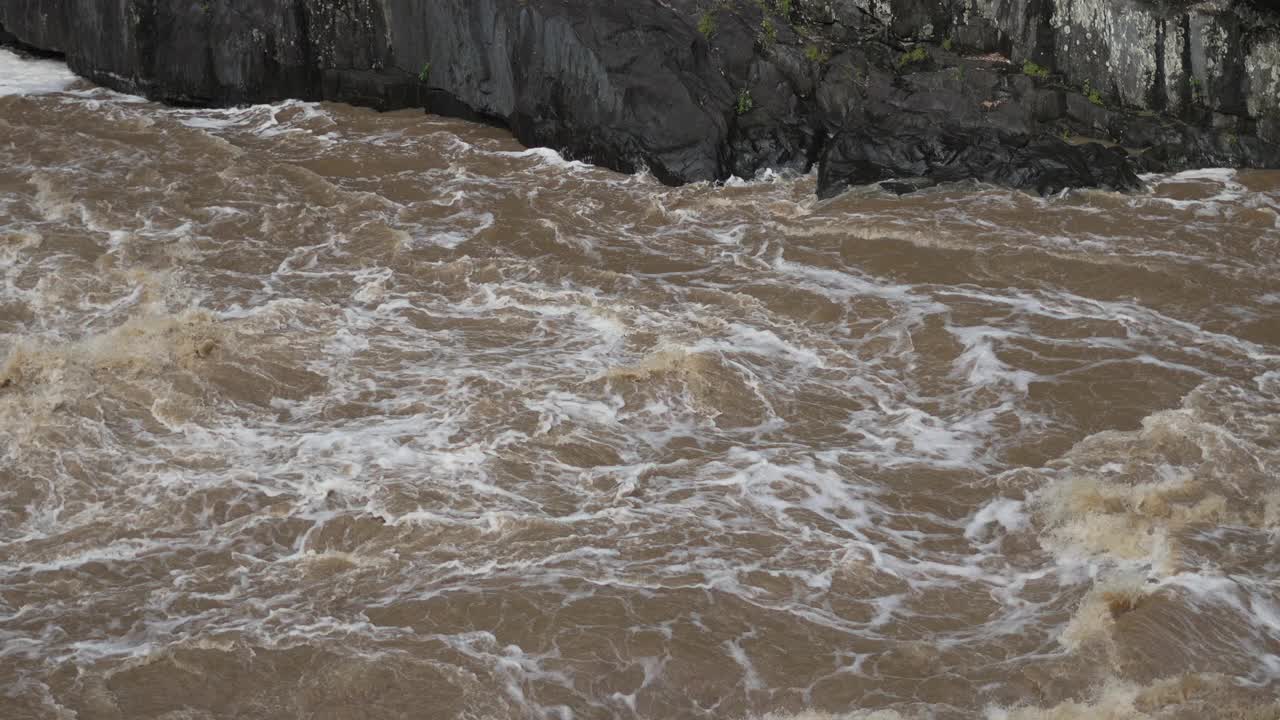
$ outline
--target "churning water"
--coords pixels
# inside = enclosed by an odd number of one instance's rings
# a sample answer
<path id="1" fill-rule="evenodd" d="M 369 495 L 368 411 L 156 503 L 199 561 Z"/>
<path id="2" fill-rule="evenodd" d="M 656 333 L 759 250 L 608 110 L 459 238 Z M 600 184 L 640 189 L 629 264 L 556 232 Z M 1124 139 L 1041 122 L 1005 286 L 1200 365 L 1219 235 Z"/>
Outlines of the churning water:
<path id="1" fill-rule="evenodd" d="M 429 116 L 295 102 L 227 110 L 172 109 L 76 82 L 61 65 L 0 54 L 0 705 L 3 718 L 1129 718 L 1278 717 L 1280 682 L 1280 174 L 1218 170 L 1149 177 L 1142 193 L 1074 192 L 1046 199 L 969 184 L 898 198 L 869 188 L 819 203 L 811 176 L 671 188 L 518 147 L 501 131 Z"/>

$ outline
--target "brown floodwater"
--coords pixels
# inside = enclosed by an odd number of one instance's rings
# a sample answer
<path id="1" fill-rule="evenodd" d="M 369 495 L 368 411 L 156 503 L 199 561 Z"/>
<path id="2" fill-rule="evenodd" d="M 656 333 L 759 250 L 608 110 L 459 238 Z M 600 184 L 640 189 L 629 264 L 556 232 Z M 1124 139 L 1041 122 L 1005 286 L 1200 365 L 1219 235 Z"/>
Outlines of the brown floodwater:
<path id="1" fill-rule="evenodd" d="M 227 110 L 176 110 L 74 81 L 60 64 L 0 54 L 0 718 L 208 720 L 214 718 L 773 718 L 1280 718 L 1280 234 L 1280 173 L 1216 170 L 1150 177 L 1140 193 L 1071 192 L 1047 198 L 972 184 L 897 197 L 869 187 L 817 202 L 812 175 L 671 188 L 519 147 L 503 131 L 427 115 L 295 102 Z"/>

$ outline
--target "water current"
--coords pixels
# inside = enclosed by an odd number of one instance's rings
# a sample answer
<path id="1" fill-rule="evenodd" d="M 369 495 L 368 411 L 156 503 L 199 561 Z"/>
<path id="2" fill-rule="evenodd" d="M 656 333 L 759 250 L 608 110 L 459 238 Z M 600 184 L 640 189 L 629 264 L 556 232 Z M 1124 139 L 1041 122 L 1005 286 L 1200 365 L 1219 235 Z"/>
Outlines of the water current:
<path id="1" fill-rule="evenodd" d="M 1135 194 L 1080 191 L 1044 198 L 987 186 L 954 185 L 898 198 L 872 187 L 818 202 L 812 175 L 672 187 L 520 147 L 502 130 L 424 115 L 295 102 L 222 110 L 175 109 L 90 86 L 54 62 L 0 52 L 0 718 L 208 720 L 214 718 L 771 718 L 1255 718 L 1280 718 L 1280 203 L 1280 174 L 1220 169 L 1150 177 Z"/>

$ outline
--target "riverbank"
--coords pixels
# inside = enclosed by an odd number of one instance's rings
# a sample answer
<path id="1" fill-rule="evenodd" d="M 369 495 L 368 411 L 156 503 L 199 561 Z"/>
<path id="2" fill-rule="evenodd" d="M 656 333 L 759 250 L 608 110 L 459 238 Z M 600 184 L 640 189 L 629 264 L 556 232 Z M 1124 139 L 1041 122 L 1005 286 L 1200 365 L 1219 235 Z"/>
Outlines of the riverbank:
<path id="1" fill-rule="evenodd" d="M 42 0 L 22 0 L 0 7 L 0 27 L 27 46 L 64 54 L 73 71 L 100 84 L 177 105 L 218 106 L 295 99 L 340 101 L 387 110 L 411 107 L 501 125 L 528 147 L 550 146 L 573 158 L 628 172 L 645 168 L 666 184 L 753 176 L 761 170 L 820 170 L 819 195 L 830 196 L 849 186 L 894 179 L 890 188 L 904 192 L 937 182 L 970 178 L 1047 194 L 1069 187 L 1132 189 L 1138 174 L 1212 166 L 1280 168 L 1280 16 L 1241 1 L 1158 8 L 1139 2 L 1099 3 L 1080 0 L 1015 0 L 965 5 L 918 0 L 809 2 L 488 0 L 484 2 L 268 0 L 245 7 L 240 3 L 88 2 L 73 6 Z"/>

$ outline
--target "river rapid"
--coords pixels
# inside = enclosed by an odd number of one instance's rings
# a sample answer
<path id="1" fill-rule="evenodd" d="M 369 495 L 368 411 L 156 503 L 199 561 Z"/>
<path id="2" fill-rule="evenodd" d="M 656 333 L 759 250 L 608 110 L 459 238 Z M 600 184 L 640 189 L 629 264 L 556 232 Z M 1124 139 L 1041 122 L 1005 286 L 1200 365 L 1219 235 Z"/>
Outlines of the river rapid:
<path id="1" fill-rule="evenodd" d="M 771 718 L 1254 718 L 1280 718 L 1280 239 L 1280 173 L 1212 170 L 1149 177 L 1136 194 L 1082 191 L 1045 198 L 973 184 L 897 197 L 869 187 L 820 203 L 810 175 L 672 188 L 520 147 L 501 130 L 420 114 L 297 102 L 224 110 L 173 109 L 87 85 L 57 63 L 0 52 L 0 718 L 208 720 L 214 718 Z"/>

